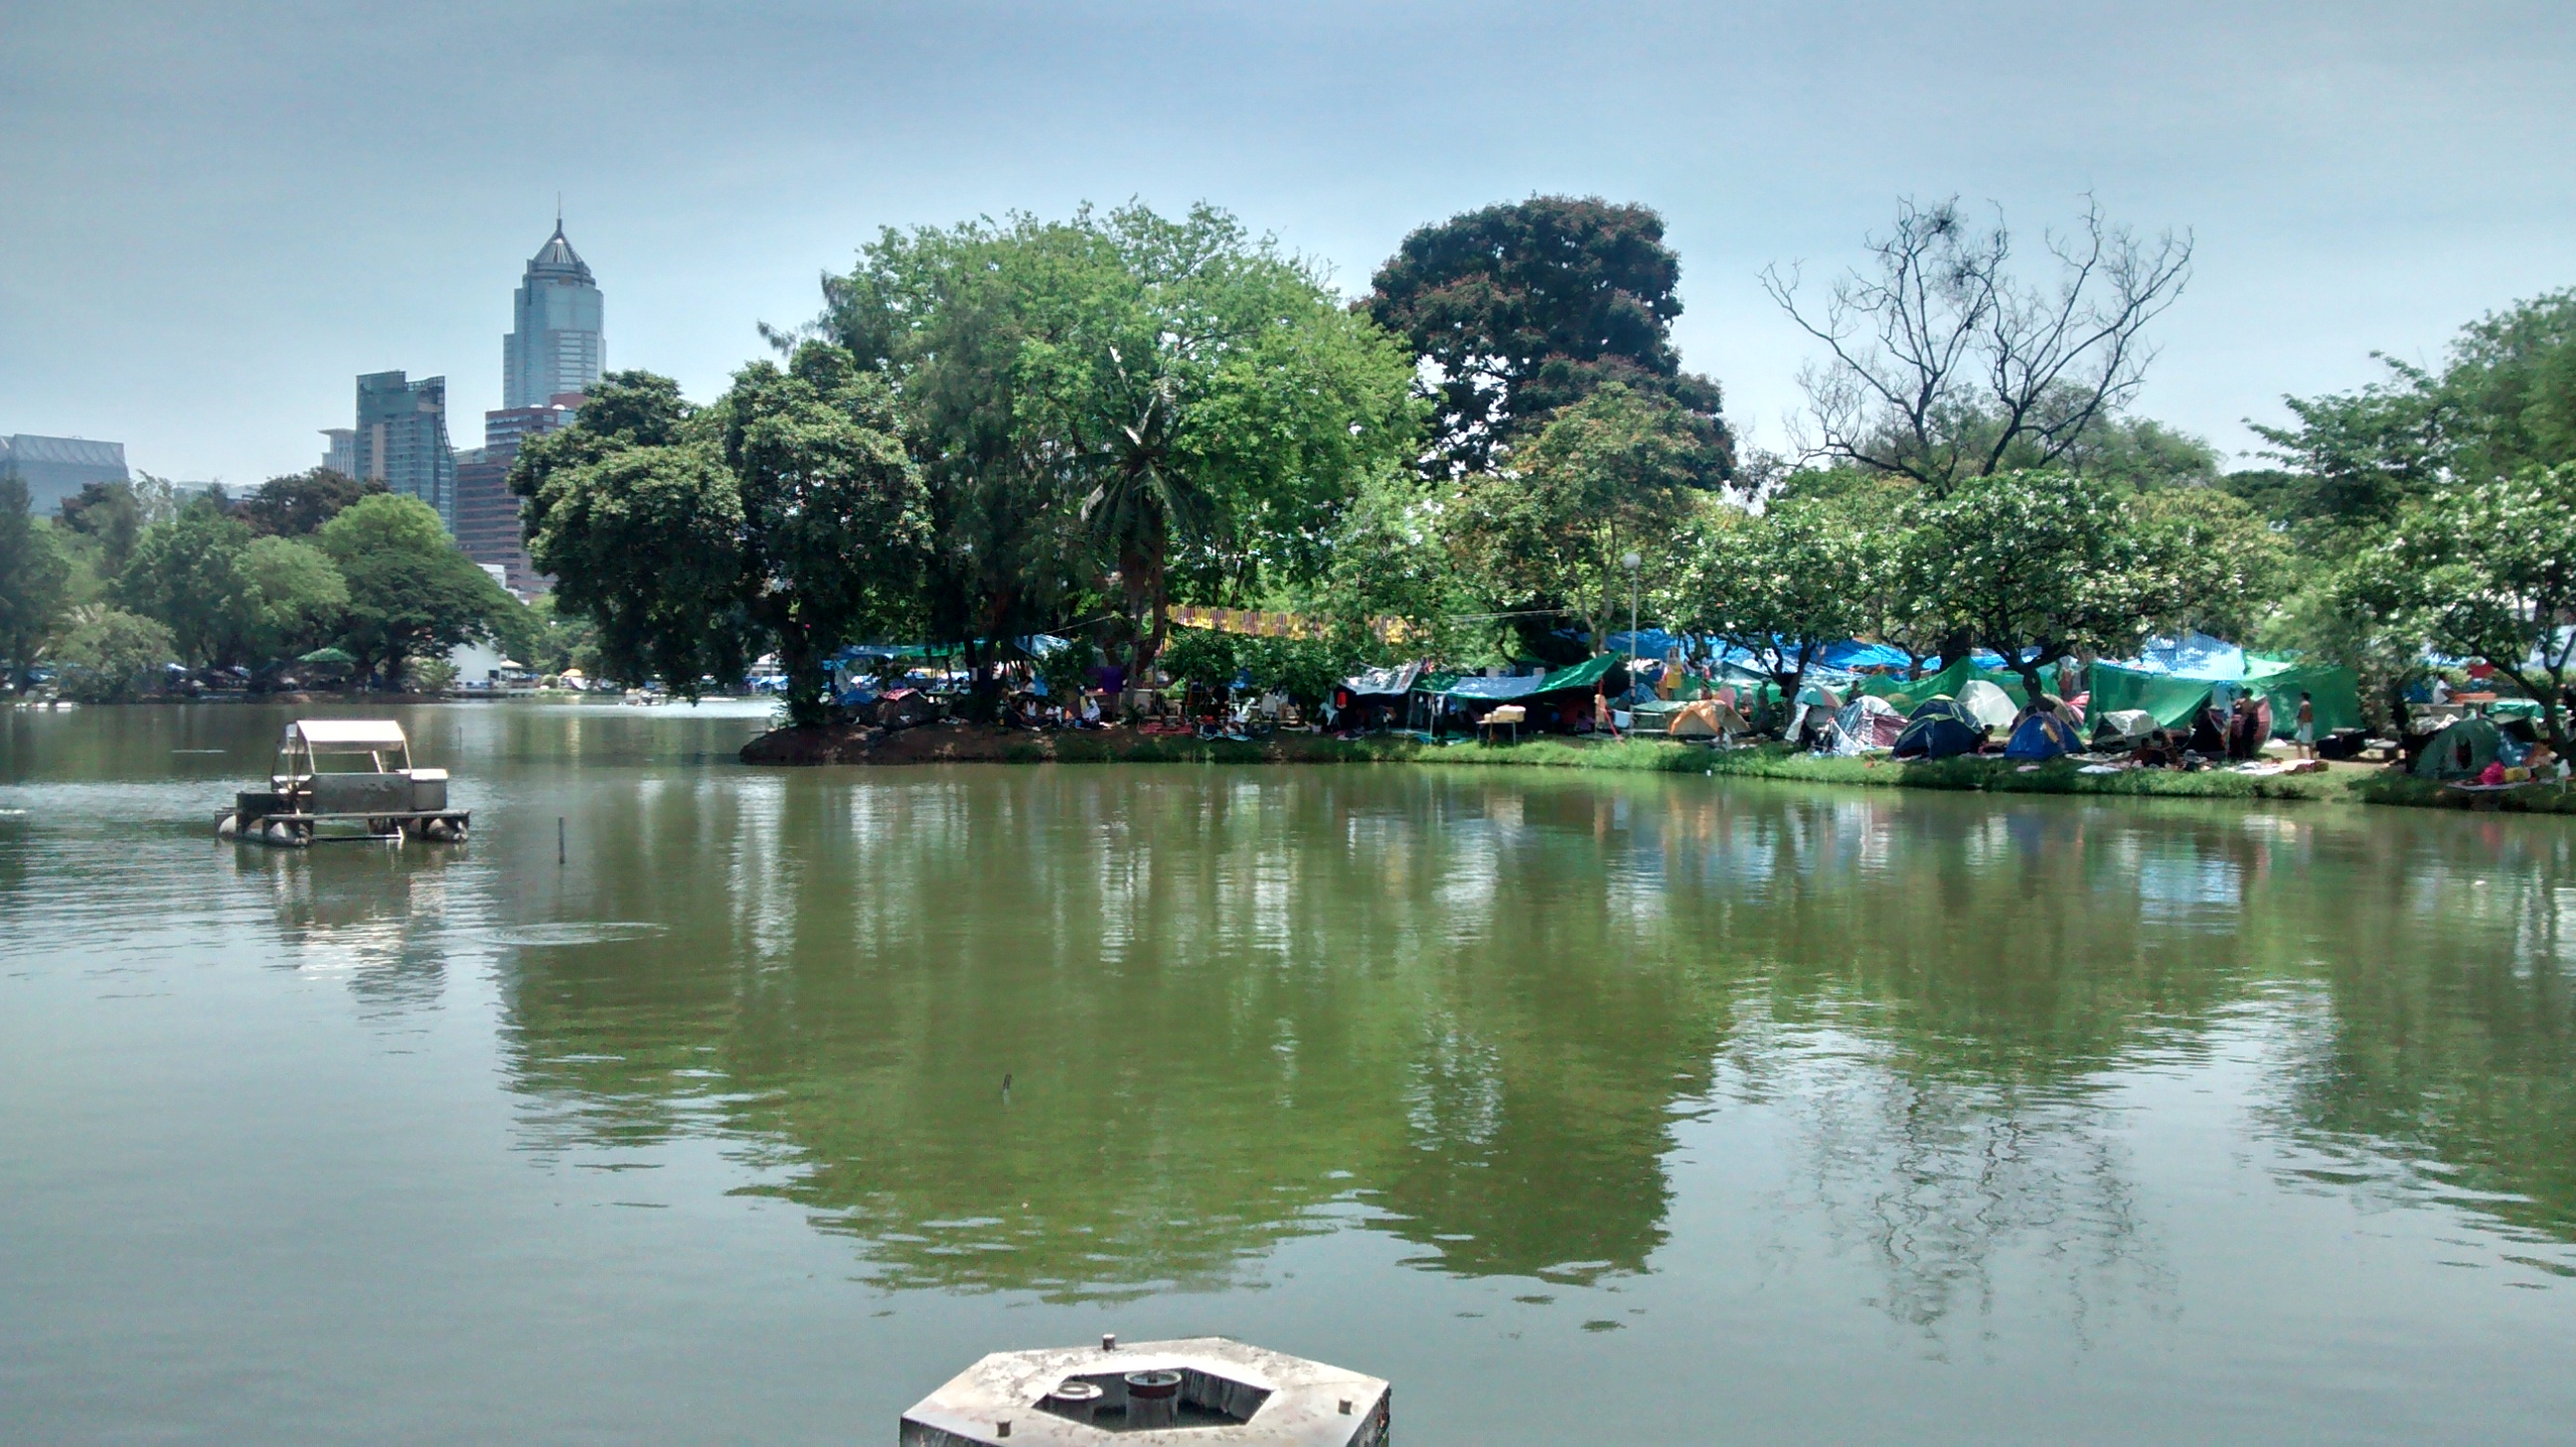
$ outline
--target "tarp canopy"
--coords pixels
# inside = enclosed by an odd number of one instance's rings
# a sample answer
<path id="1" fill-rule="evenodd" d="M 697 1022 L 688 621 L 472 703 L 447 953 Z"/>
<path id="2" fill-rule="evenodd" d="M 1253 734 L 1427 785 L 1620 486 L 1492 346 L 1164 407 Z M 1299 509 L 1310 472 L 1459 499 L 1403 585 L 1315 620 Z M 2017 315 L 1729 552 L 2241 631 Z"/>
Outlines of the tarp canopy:
<path id="1" fill-rule="evenodd" d="M 2159 726 L 2159 722 L 2151 712 L 2143 709 L 2123 709 L 2100 715 L 2093 725 L 2093 740 L 2098 744 L 2126 747 L 2133 746 L 2143 740 Z"/>
<path id="2" fill-rule="evenodd" d="M 2246 677 L 2246 654 L 2239 646 L 2203 633 L 2193 632 L 2177 638 L 2149 639 L 2135 659 L 2121 661 L 2118 666 L 2137 672 L 2209 681 L 2236 680 Z"/>
<path id="3" fill-rule="evenodd" d="M 2211 703 L 2212 686 L 2209 680 L 2177 677 L 2106 662 L 2096 662 L 2089 671 L 2088 686 L 2090 693 L 2088 716 L 2097 721 L 2115 712 L 2145 711 L 2163 727 L 2186 727 Z"/>
<path id="4" fill-rule="evenodd" d="M 1477 675 L 1431 674 L 1419 679 L 1416 689 L 1424 693 L 1464 700 L 1498 701 L 1518 698 L 1537 690 L 1544 678 L 1540 674 L 1514 677 L 1489 677 Z"/>
<path id="5" fill-rule="evenodd" d="M 2323 738 L 2335 729 L 2364 727 L 2355 674 L 2352 670 L 2338 665 L 2278 663 L 2270 672 L 2249 676 L 2246 686 L 2269 702 L 2275 734 L 2288 735 L 2295 732 L 2297 711 L 2302 693 L 2309 695 L 2312 704 L 2317 737 Z"/>
<path id="6" fill-rule="evenodd" d="M 1341 686 L 1356 697 L 1400 696 L 1410 691 L 1424 670 L 1423 663 L 1416 661 L 1393 667 L 1375 668 L 1344 678 Z"/>
<path id="7" fill-rule="evenodd" d="M 1556 670 L 1542 678 L 1530 693 L 1546 693 L 1574 689 L 1595 690 L 1610 671 L 1627 663 L 1626 655 L 1605 653 L 1568 668 Z"/>
<path id="8" fill-rule="evenodd" d="M 399 723 L 388 720 L 299 720 L 287 726 L 288 742 L 298 733 L 308 746 L 320 748 L 339 747 L 365 749 L 406 745 L 405 735 Z"/>

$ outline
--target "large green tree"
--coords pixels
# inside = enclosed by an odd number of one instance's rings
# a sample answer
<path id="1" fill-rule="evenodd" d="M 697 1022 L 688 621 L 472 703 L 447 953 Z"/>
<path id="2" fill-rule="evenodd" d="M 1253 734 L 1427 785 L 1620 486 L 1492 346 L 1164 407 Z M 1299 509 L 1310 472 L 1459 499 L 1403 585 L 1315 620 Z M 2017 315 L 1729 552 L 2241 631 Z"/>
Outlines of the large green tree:
<path id="1" fill-rule="evenodd" d="M 1755 656 L 1787 696 L 1794 696 L 1802 676 L 1821 662 L 1827 649 L 1862 632 L 1871 622 L 1869 604 L 1881 583 L 1876 574 L 1892 565 L 1891 553 L 1863 526 L 1866 515 L 1817 498 L 1781 500 L 1758 515 L 1719 502 L 1707 508 L 1669 594 L 1672 622 L 1689 632 L 1710 634 Z"/>
<path id="2" fill-rule="evenodd" d="M 382 480 L 359 480 L 321 466 L 308 471 L 269 479 L 237 504 L 232 514 L 256 534 L 295 537 L 310 536 L 347 507 L 364 498 L 390 491 Z"/>
<path id="3" fill-rule="evenodd" d="M 1418 424 L 1407 357 L 1366 319 L 1344 312 L 1316 269 L 1204 204 L 1175 219 L 1136 205 L 1051 223 L 1034 219 L 885 236 L 827 290 L 826 333 L 898 380 L 911 445 L 931 495 L 930 626 L 961 641 L 1063 616 L 1057 609 L 1074 594 L 1104 585 L 1121 599 L 1140 673 L 1159 649 L 1176 589 L 1212 602 L 1240 602 L 1320 575 L 1331 530 L 1363 478 L 1414 448 Z"/>
<path id="4" fill-rule="evenodd" d="M 1909 564 L 1933 609 L 1974 643 L 2001 654 L 2034 699 L 2047 692 L 2043 672 L 2055 659 L 2082 650 L 2125 656 L 2150 632 L 2198 608 L 2227 609 L 2245 582 L 2190 558 L 2193 531 L 2143 509 L 2134 491 L 2059 470 L 2005 472 L 1961 478 L 1945 497 L 1920 496 L 1914 512 Z"/>
<path id="5" fill-rule="evenodd" d="M 2576 733 L 2566 713 L 2567 689 L 2576 683 L 2576 462 L 2445 488 L 2407 509 L 2384 542 L 2364 555 L 2357 581 L 2361 596 L 2382 613 L 2397 615 L 2441 653 L 2485 660 L 2540 702 L 2551 744 L 2562 753 L 2576 754 Z"/>
<path id="6" fill-rule="evenodd" d="M 145 528 L 117 578 L 118 602 L 129 611 L 156 619 L 168 629 L 182 660 L 194 666 L 226 666 L 245 661 L 256 603 L 239 571 L 242 552 L 251 539 L 249 528 L 210 505 L 201 503 L 186 510 L 176 521 Z"/>
<path id="7" fill-rule="evenodd" d="M 460 645 L 491 635 L 517 603 L 456 547 L 434 512 L 414 497 L 386 494 L 367 497 L 343 510 L 315 534 L 315 543 L 327 554 L 344 581 L 348 601 L 341 645 L 390 687 L 399 682 L 408 659 L 435 658 Z"/>
<path id="8" fill-rule="evenodd" d="M 827 660 L 833 648 L 909 606 L 927 529 L 919 480 L 902 447 L 890 389 L 843 348 L 811 341 L 796 348 L 785 369 L 763 361 L 744 369 L 726 396 L 704 411 L 689 409 L 670 380 L 636 372 L 605 377 L 571 428 L 523 447 L 511 483 L 529 502 L 522 515 L 536 563 L 557 577 L 557 606 L 596 621 L 602 666 L 630 681 L 659 676 L 678 692 L 695 695 L 702 677 L 736 678 L 754 647 L 776 647 L 788 678 L 787 704 L 794 722 L 811 725 L 826 718 Z"/>
<path id="9" fill-rule="evenodd" d="M 1565 409 L 1517 456 L 1511 473 L 1469 478 L 1455 499 L 1446 527 L 1464 570 L 1488 590 L 1489 605 L 1513 612 L 1562 612 L 1583 621 L 1597 649 L 1625 612 L 1631 588 L 1672 574 L 1686 550 L 1685 527 L 1708 496 L 1697 486 L 1708 444 L 1688 414 L 1667 399 L 1613 382 Z M 1624 561 L 1633 552 L 1640 561 L 1633 573 Z"/>
<path id="10" fill-rule="evenodd" d="M 28 488 L 14 472 L 0 472 L 0 661 L 8 665 L 6 680 L 13 690 L 22 686 L 26 670 L 33 666 L 63 617 L 69 598 L 70 565 L 49 526 L 31 515 Z"/>
<path id="11" fill-rule="evenodd" d="M 1482 208 L 1412 232 L 1374 277 L 1372 293 L 1362 304 L 1377 322 L 1405 339 L 1430 372 L 1425 381 L 1436 401 L 1431 469 L 1440 476 L 1463 477 L 1492 472 L 1512 448 L 1534 439 L 1556 413 L 1612 381 L 1665 400 L 1694 417 L 1713 446 L 1701 454 L 1701 485 L 1725 482 L 1731 449 L 1720 417 L 1721 391 L 1713 380 L 1683 371 L 1668 333 L 1681 312 L 1678 257 L 1663 241 L 1663 220 L 1647 206 L 1551 195 Z"/>

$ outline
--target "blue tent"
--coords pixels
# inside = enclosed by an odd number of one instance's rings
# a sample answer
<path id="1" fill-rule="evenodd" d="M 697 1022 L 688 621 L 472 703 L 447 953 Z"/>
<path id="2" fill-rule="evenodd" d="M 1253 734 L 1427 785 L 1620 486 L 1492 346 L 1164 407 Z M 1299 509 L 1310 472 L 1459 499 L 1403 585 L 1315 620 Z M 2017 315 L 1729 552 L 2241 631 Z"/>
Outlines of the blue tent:
<path id="1" fill-rule="evenodd" d="M 1975 752 L 1983 742 L 1986 731 L 1965 708 L 1948 698 L 1937 698 L 1920 705 L 1909 718 L 1892 751 L 1894 758 L 1941 759 Z"/>
<path id="2" fill-rule="evenodd" d="M 2006 758 L 2019 761 L 2043 761 L 2079 751 L 2081 746 L 2075 730 L 2054 714 L 2036 711 L 2024 719 L 2014 730 L 2005 748 Z"/>

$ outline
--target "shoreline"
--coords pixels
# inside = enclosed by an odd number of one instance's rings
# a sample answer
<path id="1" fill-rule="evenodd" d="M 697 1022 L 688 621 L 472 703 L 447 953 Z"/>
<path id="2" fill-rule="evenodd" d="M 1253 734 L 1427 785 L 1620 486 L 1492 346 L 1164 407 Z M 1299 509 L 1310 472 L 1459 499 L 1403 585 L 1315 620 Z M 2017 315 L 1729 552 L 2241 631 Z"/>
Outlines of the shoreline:
<path id="1" fill-rule="evenodd" d="M 815 730 L 773 729 L 754 738 L 739 752 L 743 763 L 759 767 L 891 767 L 951 763 L 1046 764 L 1382 764 L 1558 768 L 1682 774 L 1857 787 L 2100 797 L 2285 801 L 2540 814 L 2576 814 L 2576 793 L 2544 786 L 2502 794 L 2470 795 L 2379 767 L 2337 767 L 2321 773 L 2256 777 L 2219 768 L 2192 772 L 2150 769 L 2091 776 L 2060 760 L 2029 769 L 2001 758 L 1972 757 L 1915 763 L 1795 753 L 1775 744 L 1720 750 L 1647 737 L 1598 742 L 1543 738 L 1504 744 L 1429 745 L 1410 738 L 1339 740 L 1316 734 L 1283 734 L 1246 742 L 1136 732 L 1128 727 L 1043 734 L 938 722 L 897 731 L 852 726 Z"/>

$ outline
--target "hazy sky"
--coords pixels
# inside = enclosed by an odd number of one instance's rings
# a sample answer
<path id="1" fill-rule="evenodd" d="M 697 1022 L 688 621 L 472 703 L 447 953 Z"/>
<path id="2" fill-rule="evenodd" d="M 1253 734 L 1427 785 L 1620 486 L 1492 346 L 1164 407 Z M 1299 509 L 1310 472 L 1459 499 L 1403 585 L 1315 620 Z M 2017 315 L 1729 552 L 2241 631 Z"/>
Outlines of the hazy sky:
<path id="1" fill-rule="evenodd" d="M 1356 292 L 1409 228 L 1482 204 L 1545 192 L 1592 193 L 1657 207 L 1684 262 L 1684 361 L 1720 379 L 1739 430 L 1777 447 L 1807 348 L 1757 287 L 1766 262 L 1841 268 L 1902 195 L 1999 203 L 2032 243 L 2092 191 L 2117 220 L 2197 234 L 2197 279 L 2156 333 L 2164 348 L 2141 408 L 2236 449 L 2252 445 L 2237 419 L 2278 416 L 2277 396 L 2360 384 L 2373 348 L 2429 360 L 2463 320 L 2576 277 L 2576 12 L 2567 4 L 1619 4 L 899 5 L 68 4 L 0 1 L 0 429 L 122 439 L 139 469 L 243 485 L 317 461 L 322 427 L 349 425 L 354 373 L 391 368 L 448 376 L 455 441 L 479 444 L 481 410 L 495 406 L 511 290 L 564 194 L 569 234 L 606 291 L 609 365 L 668 371 L 703 398 L 760 346 L 753 326 L 809 319 L 821 270 L 842 267 L 876 229 L 1136 197 L 1165 209 L 1207 198 L 1328 264 Z"/>

